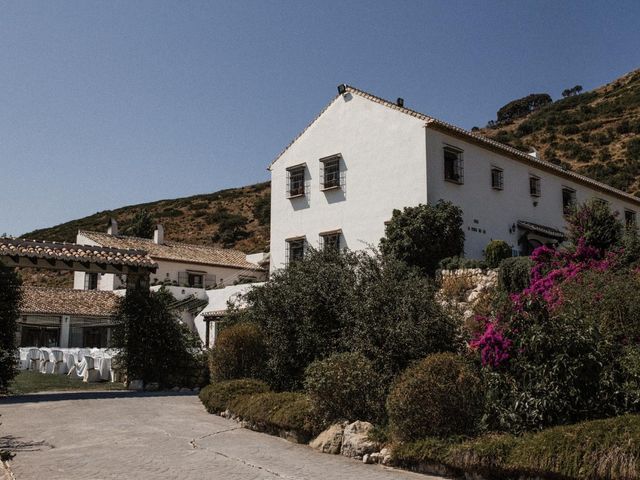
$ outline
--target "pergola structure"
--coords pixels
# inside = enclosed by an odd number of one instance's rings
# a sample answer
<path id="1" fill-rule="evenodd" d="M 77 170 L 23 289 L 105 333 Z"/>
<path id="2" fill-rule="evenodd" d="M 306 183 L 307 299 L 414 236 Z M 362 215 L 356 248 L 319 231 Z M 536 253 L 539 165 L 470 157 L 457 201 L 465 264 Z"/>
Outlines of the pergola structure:
<path id="1" fill-rule="evenodd" d="M 157 265 L 149 256 L 146 251 L 138 250 L 120 249 L 86 245 L 7 238 L 0 237 L 0 262 L 7 267 L 27 267 L 57 270 L 64 270 L 81 271 L 93 273 L 109 273 L 126 275 L 127 281 L 127 290 L 143 288 L 149 290 L 149 275 L 157 270 Z"/>

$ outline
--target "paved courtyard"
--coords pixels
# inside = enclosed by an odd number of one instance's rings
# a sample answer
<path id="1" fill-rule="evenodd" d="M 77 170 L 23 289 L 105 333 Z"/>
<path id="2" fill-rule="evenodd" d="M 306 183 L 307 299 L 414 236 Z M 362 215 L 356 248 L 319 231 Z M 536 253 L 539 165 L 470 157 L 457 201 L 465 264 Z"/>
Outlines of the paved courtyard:
<path id="1" fill-rule="evenodd" d="M 279 438 L 239 428 L 237 423 L 206 413 L 195 395 L 156 395 L 121 392 L 94 392 L 86 393 L 46 394 L 0 399 L 0 443 L 12 445 L 17 454 L 10 464 L 17 480 L 45 479 L 50 480 L 141 479 L 219 479 L 223 480 L 278 479 L 300 480 L 304 479 L 426 480 L 432 477 L 362 463 L 336 455 L 321 454 L 303 445 L 294 444 Z"/>

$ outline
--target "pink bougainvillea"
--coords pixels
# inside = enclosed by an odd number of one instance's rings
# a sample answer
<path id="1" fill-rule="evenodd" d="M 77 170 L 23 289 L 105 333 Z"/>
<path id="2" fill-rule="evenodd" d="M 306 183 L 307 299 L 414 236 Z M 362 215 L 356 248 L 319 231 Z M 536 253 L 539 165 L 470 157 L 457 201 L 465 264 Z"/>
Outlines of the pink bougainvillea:
<path id="1" fill-rule="evenodd" d="M 600 250 L 587 246 L 582 239 L 574 250 L 558 250 L 545 246 L 539 247 L 532 253 L 531 258 L 534 264 L 532 268 L 530 285 L 520 293 L 510 295 L 515 315 L 522 319 L 526 319 L 526 311 L 533 304 L 542 304 L 549 313 L 554 312 L 563 303 L 562 284 L 577 279 L 581 272 L 590 271 L 605 271 L 615 266 L 618 262 L 620 252 L 609 252 L 603 255 Z M 470 348 L 480 351 L 483 366 L 496 368 L 506 363 L 515 354 L 512 350 L 514 345 L 513 338 L 517 339 L 518 331 L 513 327 L 512 322 L 497 318 L 478 317 L 475 319 L 483 325 L 483 331 L 468 343 Z"/>
<path id="2" fill-rule="evenodd" d="M 485 330 L 473 340 L 469 344 L 471 348 L 479 350 L 481 354 L 482 365 L 496 368 L 506 362 L 510 357 L 510 350 L 512 346 L 512 341 L 504 336 L 504 334 L 498 329 L 497 322 L 489 320 L 484 317 L 477 317 L 476 320 L 485 323 Z"/>
<path id="3" fill-rule="evenodd" d="M 550 310 L 556 309 L 562 302 L 562 295 L 560 286 L 563 282 L 574 280 L 581 272 L 589 270 L 606 271 L 616 263 L 618 252 L 609 252 L 603 257 L 598 249 L 587 246 L 582 239 L 574 251 L 556 250 L 546 246 L 539 247 L 532 253 L 531 258 L 534 263 L 531 273 L 531 281 L 530 286 L 518 294 L 513 295 L 512 299 L 517 309 L 521 310 L 525 302 L 530 298 L 538 297 L 546 302 Z"/>

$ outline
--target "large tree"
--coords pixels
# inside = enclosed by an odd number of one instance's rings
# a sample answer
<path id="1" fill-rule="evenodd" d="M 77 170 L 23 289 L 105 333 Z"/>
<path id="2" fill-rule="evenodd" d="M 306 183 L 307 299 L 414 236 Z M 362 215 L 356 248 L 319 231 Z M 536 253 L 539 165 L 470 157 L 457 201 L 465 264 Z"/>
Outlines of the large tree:
<path id="1" fill-rule="evenodd" d="M 142 209 L 133 217 L 132 223 L 126 231 L 126 235 L 144 238 L 153 238 L 155 227 L 155 223 L 153 218 L 146 209 Z"/>
<path id="2" fill-rule="evenodd" d="M 434 205 L 419 205 L 415 207 L 407 207 L 402 210 L 394 210 L 390 221 L 386 227 L 385 236 L 381 241 L 381 250 L 383 254 L 389 255 L 410 265 L 418 268 L 427 275 L 433 275 L 442 259 L 463 254 L 465 236 L 462 227 L 462 210 L 450 202 L 441 201 Z"/>
<path id="3" fill-rule="evenodd" d="M 17 320 L 19 317 L 19 310 L 21 298 L 21 282 L 18 276 L 13 269 L 5 267 L 0 262 L 0 391 L 4 391 L 8 388 L 8 383 L 13 379 L 17 372 L 16 367 L 16 342 Z"/>

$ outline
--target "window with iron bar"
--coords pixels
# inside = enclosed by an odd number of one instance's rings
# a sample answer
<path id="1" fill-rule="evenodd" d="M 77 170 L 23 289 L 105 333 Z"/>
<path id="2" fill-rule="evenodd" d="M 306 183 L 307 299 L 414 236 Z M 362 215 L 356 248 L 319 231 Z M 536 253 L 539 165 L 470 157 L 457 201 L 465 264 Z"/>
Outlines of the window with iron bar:
<path id="1" fill-rule="evenodd" d="M 529 178 L 530 195 L 534 197 L 540 197 L 541 195 L 541 181 L 539 177 L 531 175 Z"/>
<path id="2" fill-rule="evenodd" d="M 562 193 L 563 215 L 567 215 L 571 214 L 576 204 L 576 192 L 572 189 L 566 187 L 562 189 Z"/>
<path id="3" fill-rule="evenodd" d="M 341 186 L 340 155 L 335 155 L 320 160 L 320 163 L 322 171 L 321 175 L 322 183 L 321 187 L 323 190 L 335 188 L 339 188 Z"/>
<path id="4" fill-rule="evenodd" d="M 444 174 L 445 180 L 455 183 L 462 184 L 464 183 L 464 169 L 462 151 L 452 147 L 444 147 Z"/>
<path id="5" fill-rule="evenodd" d="M 503 190 L 504 186 L 504 173 L 502 169 L 494 166 L 491 170 L 491 184 L 493 189 L 499 190 Z"/>
<path id="6" fill-rule="evenodd" d="M 335 231 L 333 232 L 320 233 L 321 244 L 321 248 L 323 251 L 334 250 L 340 250 L 340 243 L 341 231 Z"/>
<path id="7" fill-rule="evenodd" d="M 305 250 L 305 244 L 306 242 L 304 238 L 298 238 L 286 240 L 286 264 L 302 260 L 304 258 Z"/>
<path id="8" fill-rule="evenodd" d="M 624 216 L 625 214 L 625 227 L 628 229 L 635 228 L 637 224 L 636 221 L 636 212 L 631 210 L 625 209 Z"/>
<path id="9" fill-rule="evenodd" d="M 296 197 L 301 196 L 305 194 L 305 167 L 303 164 L 302 166 L 298 166 L 287 169 L 287 191 L 288 197 Z"/>

